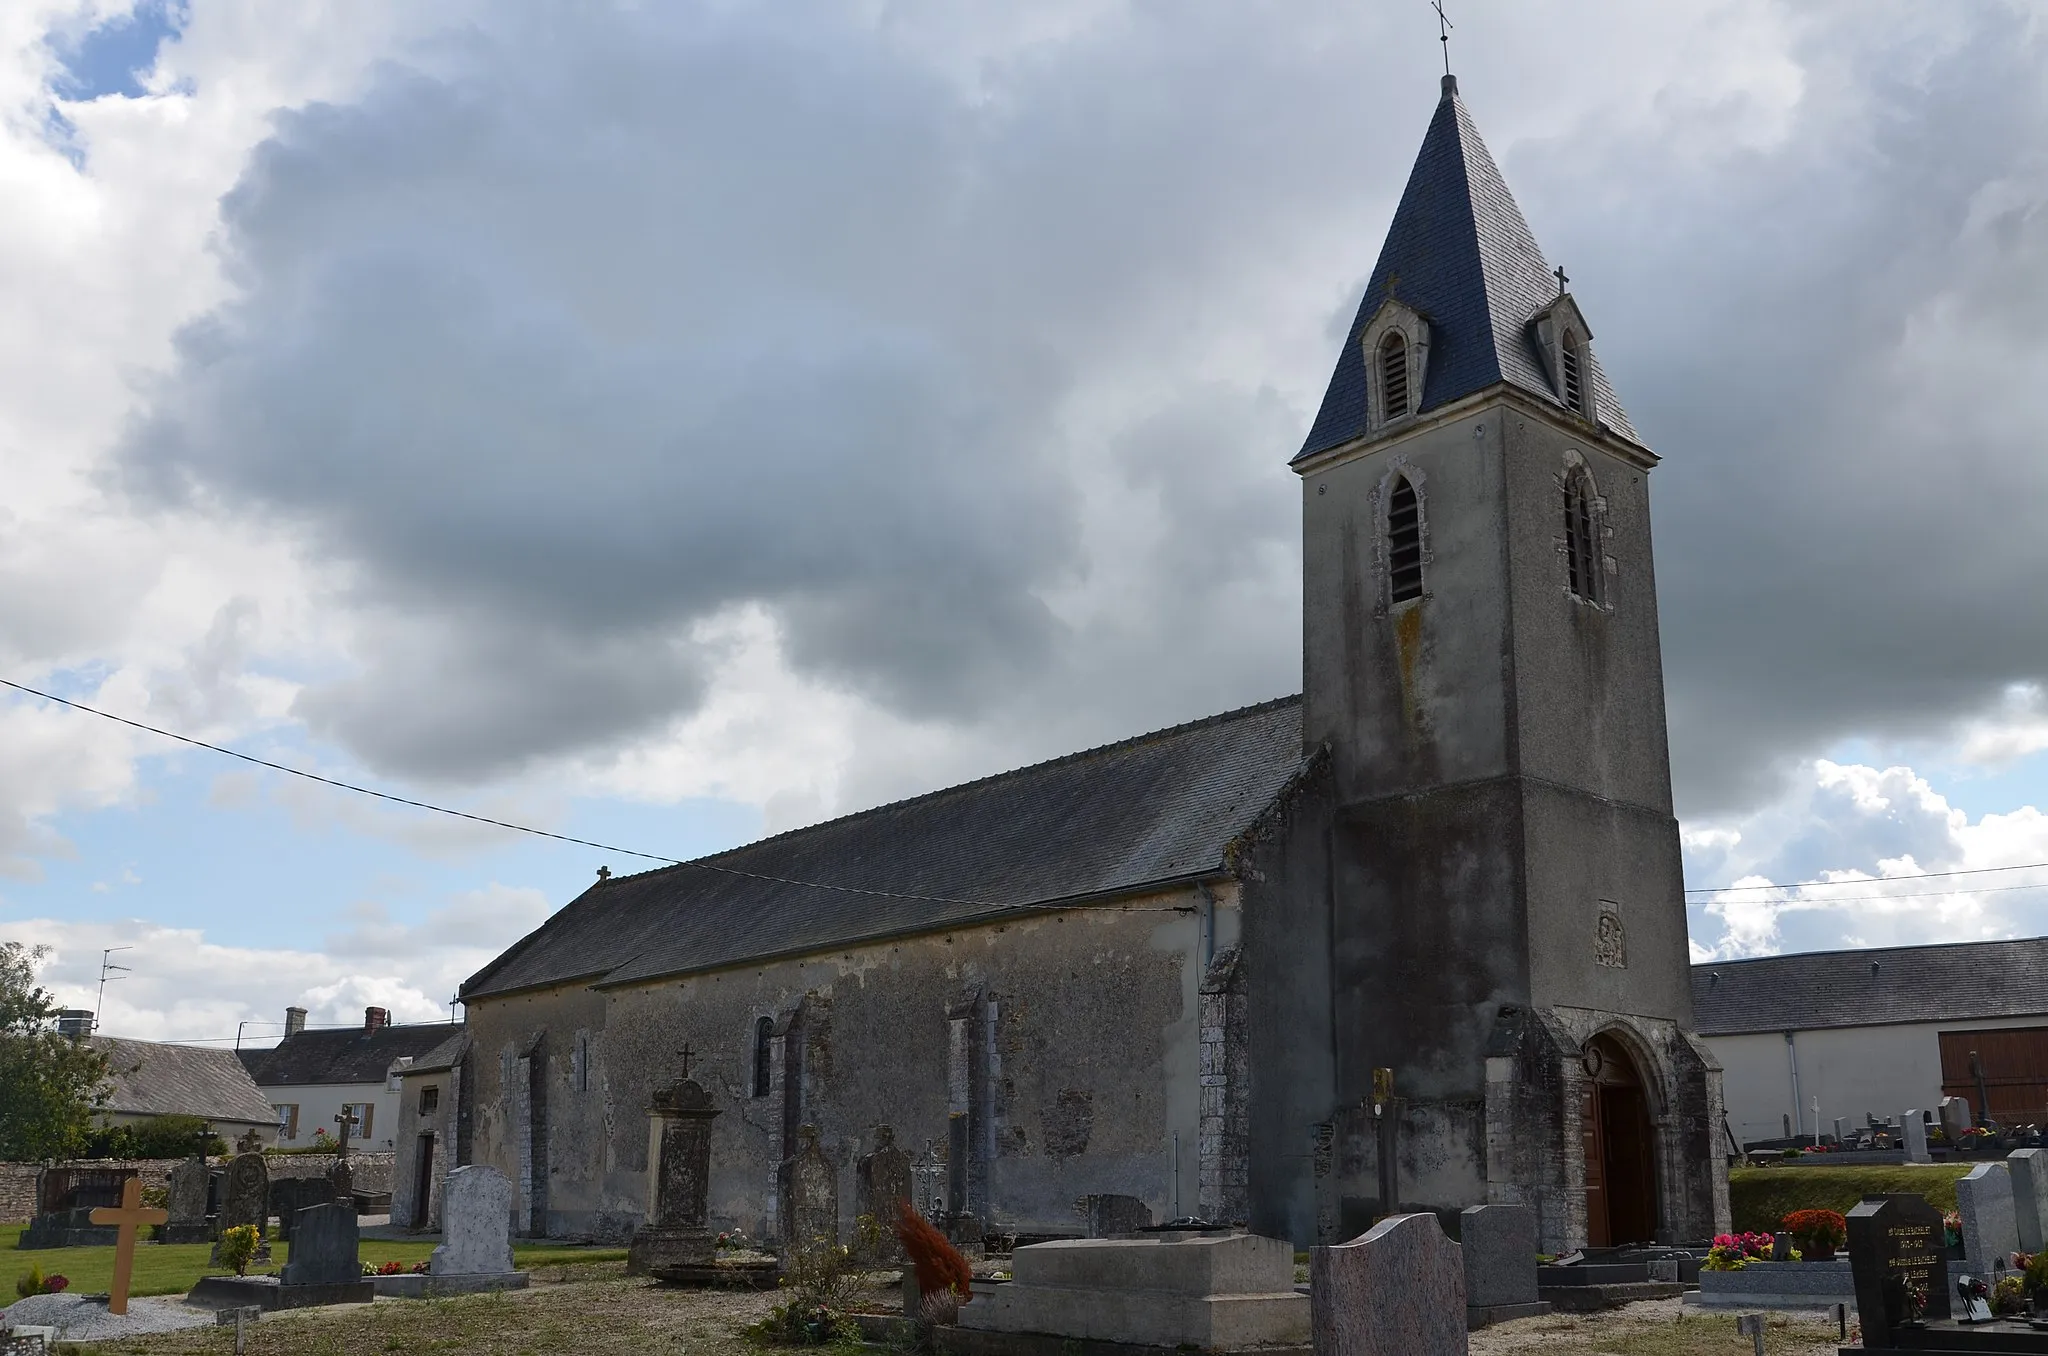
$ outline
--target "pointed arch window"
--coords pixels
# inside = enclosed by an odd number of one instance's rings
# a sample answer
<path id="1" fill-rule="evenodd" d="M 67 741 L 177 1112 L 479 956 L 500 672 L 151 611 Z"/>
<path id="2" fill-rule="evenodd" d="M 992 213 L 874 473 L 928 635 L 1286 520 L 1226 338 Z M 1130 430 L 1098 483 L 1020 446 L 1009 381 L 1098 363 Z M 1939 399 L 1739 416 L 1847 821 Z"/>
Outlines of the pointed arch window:
<path id="1" fill-rule="evenodd" d="M 1403 417 L 1411 412 L 1408 344 L 1405 336 L 1396 329 L 1386 335 L 1377 348 L 1384 421 L 1389 421 Z"/>
<path id="2" fill-rule="evenodd" d="M 1564 402 L 1573 411 L 1582 413 L 1586 411 L 1583 343 L 1575 330 L 1567 329 L 1562 336 L 1559 352 L 1560 392 Z"/>
<path id="3" fill-rule="evenodd" d="M 1390 601 L 1400 602 L 1421 597 L 1423 592 L 1420 508 L 1416 491 L 1406 475 L 1396 475 L 1388 498 L 1387 547 Z"/>
<path id="4" fill-rule="evenodd" d="M 756 1098 L 768 1097 L 772 1081 L 772 1058 L 773 1022 L 770 1017 L 761 1016 L 754 1025 L 752 1056 L 752 1096 Z"/>
<path id="5" fill-rule="evenodd" d="M 1568 589 L 1572 595 L 1591 603 L 1600 603 L 1600 557 L 1598 542 L 1596 497 L 1589 477 L 1580 469 L 1567 475 L 1564 487 L 1564 534 Z"/>

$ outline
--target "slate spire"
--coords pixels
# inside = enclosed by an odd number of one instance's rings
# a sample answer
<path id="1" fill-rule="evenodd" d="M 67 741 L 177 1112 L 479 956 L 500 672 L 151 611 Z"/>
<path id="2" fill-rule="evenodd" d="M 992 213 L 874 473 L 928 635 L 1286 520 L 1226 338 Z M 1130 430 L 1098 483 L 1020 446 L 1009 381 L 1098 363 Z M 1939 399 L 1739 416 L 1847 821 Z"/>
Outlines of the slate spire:
<path id="1" fill-rule="evenodd" d="M 1532 326 L 1536 316 L 1556 299 L 1560 285 L 1461 99 L 1455 76 L 1445 75 L 1441 96 L 1315 421 L 1299 456 L 1305 457 L 1362 436 L 1368 430 L 1368 381 L 1358 336 L 1389 295 L 1420 312 L 1429 321 L 1431 353 L 1418 411 L 1423 413 L 1503 381 L 1562 406 L 1537 349 Z M 1632 441 L 1636 436 L 1595 358 L 1591 364 L 1593 407 L 1600 421 Z"/>

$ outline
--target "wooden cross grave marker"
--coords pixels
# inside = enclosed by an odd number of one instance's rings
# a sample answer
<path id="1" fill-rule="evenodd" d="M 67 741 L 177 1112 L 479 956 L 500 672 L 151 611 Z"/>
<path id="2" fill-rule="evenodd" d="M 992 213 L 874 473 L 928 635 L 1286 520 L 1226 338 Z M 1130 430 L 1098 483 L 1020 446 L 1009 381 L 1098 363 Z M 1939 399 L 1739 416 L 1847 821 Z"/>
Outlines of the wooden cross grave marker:
<path id="1" fill-rule="evenodd" d="M 113 1315 L 126 1315 L 131 1282 L 137 1231 L 140 1225 L 160 1225 L 168 1222 L 169 1216 L 165 1209 L 141 1207 L 141 1187 L 139 1179 L 131 1177 L 123 1183 L 120 1207 L 116 1208 L 101 1207 L 93 1209 L 89 1217 L 93 1224 L 118 1226 L 114 1271 L 109 1298 L 108 1312 Z"/>

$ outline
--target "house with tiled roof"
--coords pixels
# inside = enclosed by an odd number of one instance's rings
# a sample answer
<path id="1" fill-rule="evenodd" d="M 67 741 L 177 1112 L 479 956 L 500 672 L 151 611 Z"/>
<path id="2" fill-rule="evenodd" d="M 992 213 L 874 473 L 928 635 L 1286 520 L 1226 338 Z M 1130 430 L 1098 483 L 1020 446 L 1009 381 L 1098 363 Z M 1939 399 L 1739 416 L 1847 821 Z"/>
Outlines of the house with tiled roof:
<path id="1" fill-rule="evenodd" d="M 108 1060 L 108 1086 L 94 1107 L 95 1120 L 105 1125 L 136 1125 L 164 1116 L 196 1117 L 213 1124 L 216 1134 L 231 1142 L 253 1130 L 268 1144 L 276 1126 L 269 1103 L 233 1051 L 142 1040 L 94 1036 L 85 1039 Z"/>
<path id="2" fill-rule="evenodd" d="M 1105 1213 L 1228 1220 L 1305 1245 L 1353 1236 L 1386 1212 L 1514 1200 L 1534 1208 L 1543 1247 L 1706 1238 L 1728 1223 L 1719 1071 L 1693 1032 L 1677 825 L 1672 814 L 1647 486 L 1658 461 L 1625 415 L 1566 274 L 1546 259 L 1449 76 L 1301 448 L 1278 450 L 1303 493 L 1303 692 L 811 826 L 691 862 L 598 880 L 465 983 L 469 1155 L 514 1179 L 519 1227 L 530 1234 L 627 1235 L 665 1184 L 701 1180 L 713 1225 L 783 1240 L 891 1211 L 875 1182 L 915 1182 L 916 1206 L 957 1235 L 1071 1235 Z M 710 1108 L 710 1176 L 660 1160 L 659 1106 Z M 1378 107 L 1359 157 L 1384 155 L 1392 110 Z"/>
<path id="3" fill-rule="evenodd" d="M 349 1117 L 351 1142 L 367 1150 L 395 1150 L 401 1119 L 401 1076 L 405 1068 L 446 1041 L 457 1028 L 450 1023 L 392 1024 L 388 1008 L 368 1006 L 362 1026 L 307 1027 L 305 1008 L 287 1008 L 284 1035 L 273 1048 L 243 1049 L 238 1056 L 271 1104 L 279 1147 L 310 1148 L 318 1139 L 336 1140 L 341 1132 L 339 1117 Z"/>
<path id="4" fill-rule="evenodd" d="M 2003 1125 L 2048 1125 L 2048 938 L 2017 939 L 1788 954 L 1701 963 L 1692 969 L 1693 1005 L 1700 1034 L 1722 1065 L 1730 1133 L 1741 1143 L 1774 1143 L 1797 1137 L 1831 1139 L 1914 1110 L 1932 1113 L 1945 1095 L 1964 1099 L 1974 1118 L 1988 1117 Z"/>

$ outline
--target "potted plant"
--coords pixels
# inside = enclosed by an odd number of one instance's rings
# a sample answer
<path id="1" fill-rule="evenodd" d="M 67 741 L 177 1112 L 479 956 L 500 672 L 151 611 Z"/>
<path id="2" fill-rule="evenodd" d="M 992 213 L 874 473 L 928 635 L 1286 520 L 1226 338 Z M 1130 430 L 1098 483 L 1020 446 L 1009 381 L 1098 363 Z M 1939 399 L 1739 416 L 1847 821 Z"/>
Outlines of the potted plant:
<path id="1" fill-rule="evenodd" d="M 1837 1250 L 1846 1243 L 1846 1218 L 1835 1211 L 1822 1209 L 1806 1209 L 1792 1212 L 1783 1217 L 1781 1224 L 1785 1231 L 1791 1234 L 1795 1245 L 1804 1258 L 1817 1261 L 1832 1260 Z"/>

